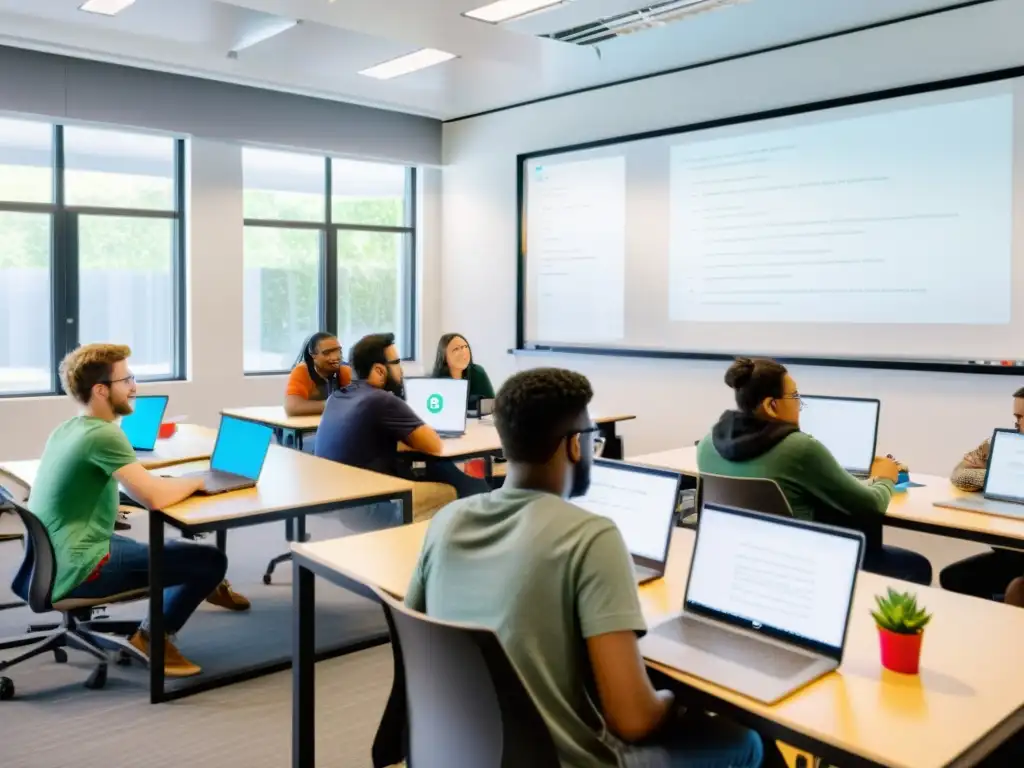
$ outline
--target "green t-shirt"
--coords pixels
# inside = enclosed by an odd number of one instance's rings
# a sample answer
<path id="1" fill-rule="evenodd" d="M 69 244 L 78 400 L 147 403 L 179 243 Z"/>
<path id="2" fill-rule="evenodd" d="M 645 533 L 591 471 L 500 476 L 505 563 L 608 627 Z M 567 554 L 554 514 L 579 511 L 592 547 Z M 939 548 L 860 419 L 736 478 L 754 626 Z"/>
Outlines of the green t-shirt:
<path id="1" fill-rule="evenodd" d="M 494 630 L 548 725 L 563 766 L 577 768 L 607 768 L 618 765 L 615 753 L 602 739 L 605 729 L 593 684 L 585 638 L 618 631 L 646 631 L 630 557 L 616 525 L 550 494 L 514 489 L 503 489 L 451 503 L 433 518 L 405 601 L 409 607 L 440 619 L 474 624 Z"/>
<path id="2" fill-rule="evenodd" d="M 28 503 L 29 508 L 46 526 L 56 557 L 57 569 L 52 599 L 58 601 L 85 580 L 108 553 L 119 504 L 118 484 L 112 473 L 138 460 L 126 436 L 116 424 L 92 417 L 80 416 L 69 420 L 57 427 L 47 441 Z"/>

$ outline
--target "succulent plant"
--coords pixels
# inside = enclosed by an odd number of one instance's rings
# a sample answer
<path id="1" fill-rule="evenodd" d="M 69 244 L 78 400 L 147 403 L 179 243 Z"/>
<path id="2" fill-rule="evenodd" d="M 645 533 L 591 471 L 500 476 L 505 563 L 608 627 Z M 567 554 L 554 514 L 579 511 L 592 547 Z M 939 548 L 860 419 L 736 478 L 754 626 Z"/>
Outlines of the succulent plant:
<path id="1" fill-rule="evenodd" d="M 875 597 L 878 610 L 873 610 L 872 615 L 879 627 L 894 633 L 911 635 L 920 633 L 933 617 L 927 610 L 917 605 L 917 596 L 907 592 L 899 593 L 889 587 L 886 597 L 879 596 Z"/>

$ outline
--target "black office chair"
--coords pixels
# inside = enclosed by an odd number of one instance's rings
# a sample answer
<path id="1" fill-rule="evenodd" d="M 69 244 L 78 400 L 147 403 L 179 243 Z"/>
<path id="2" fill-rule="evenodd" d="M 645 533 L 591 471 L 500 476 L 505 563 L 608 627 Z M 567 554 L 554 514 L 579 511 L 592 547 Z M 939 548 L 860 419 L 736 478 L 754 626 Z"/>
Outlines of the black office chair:
<path id="1" fill-rule="evenodd" d="M 1 503 L 7 500 L 13 500 L 19 503 L 27 503 L 30 488 L 12 475 L 0 469 L 0 519 L 4 517 L 5 512 L 16 518 L 12 510 L 6 509 Z M 24 535 L 19 522 L 19 531 L 0 534 L 0 543 L 13 541 L 24 543 Z M 22 601 L 14 601 L 16 602 L 0 603 L 0 610 L 17 608 L 26 604 Z"/>
<path id="2" fill-rule="evenodd" d="M 106 682 L 108 662 L 112 651 L 119 653 L 121 659 L 133 658 L 148 665 L 148 658 L 126 640 L 138 629 L 138 622 L 92 621 L 93 610 L 111 604 L 143 599 L 148 596 L 148 589 L 141 589 L 90 599 L 66 598 L 52 603 L 52 593 L 56 572 L 56 560 L 47 531 L 39 519 L 18 502 L 9 499 L 1 503 L 19 516 L 26 531 L 25 554 L 12 584 L 12 590 L 25 601 L 33 612 L 39 614 L 58 610 L 62 615 L 62 623 L 29 627 L 29 634 L 0 641 L 0 651 L 31 645 L 32 649 L 12 659 L 0 661 L 0 672 L 46 652 L 53 652 L 56 661 L 61 664 L 67 660 L 66 647 L 87 652 L 100 662 L 86 681 L 86 687 L 92 689 L 102 688 Z M 0 699 L 8 699 L 14 696 L 13 682 L 5 677 L 0 679 Z"/>
<path id="3" fill-rule="evenodd" d="M 416 768 L 452 768 L 454 754 L 459 756 L 457 764 L 479 768 L 559 768 L 558 754 L 547 726 L 493 631 L 481 628 L 436 620 L 408 609 L 377 590 L 390 631 L 395 668 L 393 688 L 372 748 L 373 767 L 382 768 L 407 760 L 407 764 Z"/>
<path id="4" fill-rule="evenodd" d="M 696 504 L 697 513 L 705 503 L 717 504 L 786 517 L 793 517 L 793 512 L 781 488 L 773 479 L 734 477 L 703 473 L 699 476 Z"/>

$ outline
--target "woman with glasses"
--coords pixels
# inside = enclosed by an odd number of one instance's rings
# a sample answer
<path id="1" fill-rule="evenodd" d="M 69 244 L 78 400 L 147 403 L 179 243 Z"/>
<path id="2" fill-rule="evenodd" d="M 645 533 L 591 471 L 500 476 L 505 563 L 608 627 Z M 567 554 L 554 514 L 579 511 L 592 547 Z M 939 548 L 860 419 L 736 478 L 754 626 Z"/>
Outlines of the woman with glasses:
<path id="1" fill-rule="evenodd" d="M 464 336 L 456 333 L 450 333 L 440 336 L 432 376 L 438 378 L 467 379 L 469 384 L 469 401 L 471 406 L 481 399 L 493 399 L 495 395 L 490 379 L 482 366 L 473 362 L 471 349 Z"/>
<path id="2" fill-rule="evenodd" d="M 305 341 L 287 383 L 284 406 L 286 414 L 291 417 L 323 414 L 327 397 L 334 391 L 349 384 L 351 380 L 351 370 L 342 363 L 342 346 L 335 336 L 326 332 L 316 332 Z"/>
<path id="3" fill-rule="evenodd" d="M 737 408 L 723 413 L 708 435 L 698 445 L 697 456 L 699 472 L 734 477 L 771 479 L 779 485 L 796 517 L 858 529 L 865 533 L 867 540 L 863 570 L 930 585 L 932 572 L 930 562 L 918 553 L 881 544 L 881 516 L 886 513 L 900 470 L 892 458 L 875 458 L 869 481 L 860 481 L 846 471 L 824 445 L 800 430 L 801 401 L 796 382 L 783 365 L 773 360 L 740 358 L 731 365 L 725 375 L 725 382 L 735 393 Z"/>

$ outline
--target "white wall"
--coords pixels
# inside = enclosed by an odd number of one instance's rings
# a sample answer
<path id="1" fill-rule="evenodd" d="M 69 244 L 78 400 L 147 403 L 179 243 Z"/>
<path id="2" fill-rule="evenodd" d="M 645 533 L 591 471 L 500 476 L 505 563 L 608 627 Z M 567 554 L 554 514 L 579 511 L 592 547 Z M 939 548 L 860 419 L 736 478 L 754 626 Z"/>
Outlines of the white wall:
<path id="1" fill-rule="evenodd" d="M 516 300 L 516 154 L 779 107 L 1024 64 L 1019 32 L 1024 28 L 1024 2 L 1003 1 L 691 71 L 580 94 L 444 125 L 441 326 L 468 334 L 476 356 L 499 380 L 518 367 L 549 365 L 571 367 L 587 374 L 595 385 L 597 408 L 638 414 L 638 420 L 624 429 L 628 453 L 637 454 L 688 444 L 703 435 L 720 411 L 732 403 L 722 380 L 724 363 L 569 355 L 505 354 L 515 344 Z M 944 474 L 996 425 L 1010 425 L 1012 391 L 1024 383 L 1024 378 L 804 367 L 792 370 L 803 392 L 881 397 L 883 404 L 879 448 L 908 462 L 913 470 Z"/>

